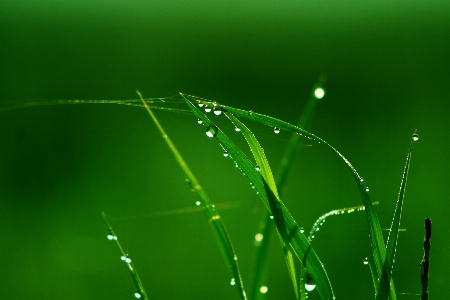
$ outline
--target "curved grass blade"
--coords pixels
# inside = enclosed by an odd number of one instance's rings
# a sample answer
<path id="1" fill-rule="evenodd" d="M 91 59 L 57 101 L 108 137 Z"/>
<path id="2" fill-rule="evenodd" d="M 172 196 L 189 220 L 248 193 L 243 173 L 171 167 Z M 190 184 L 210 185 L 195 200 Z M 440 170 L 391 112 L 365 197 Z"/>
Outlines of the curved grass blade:
<path id="1" fill-rule="evenodd" d="M 237 257 L 234 251 L 231 241 L 224 224 L 217 211 L 204 190 L 201 186 L 172 142 L 144 100 L 142 99 L 143 104 L 158 128 L 164 140 L 165 140 L 178 163 L 182 169 L 193 191 L 196 195 L 198 199 L 197 205 L 201 205 L 206 216 L 211 224 L 214 233 L 217 239 L 220 248 L 228 267 L 232 274 L 231 284 L 237 287 L 241 299 L 247 299 L 237 262 Z M 140 97 L 142 98 L 141 94 L 137 92 Z"/>
<path id="2" fill-rule="evenodd" d="M 412 151 L 414 143 L 418 140 L 418 136 L 415 132 L 411 139 L 409 150 L 407 156 L 406 161 L 399 192 L 396 206 L 393 219 L 389 233 L 386 249 L 386 255 L 385 260 L 383 266 L 383 271 L 378 278 L 380 283 L 377 290 L 376 295 L 376 300 L 389 299 L 389 295 L 392 282 L 391 278 L 392 274 L 393 264 L 395 258 L 395 254 L 398 238 L 401 216 L 402 209 L 405 192 L 406 184 L 410 163 Z"/>
<path id="3" fill-rule="evenodd" d="M 135 297 L 140 299 L 147 300 L 148 298 L 142 283 L 133 262 L 132 261 L 128 256 L 123 249 L 106 216 L 104 212 L 102 212 L 103 217 L 105 221 L 107 224 L 109 232 L 108 237 L 109 240 L 111 240 L 115 241 L 122 255 L 121 258 L 127 265 L 129 270 L 136 289 L 136 291 L 134 295 Z"/>
<path id="4" fill-rule="evenodd" d="M 366 217 L 368 224 L 372 252 L 378 277 L 382 272 L 383 264 L 386 254 L 386 250 L 378 217 L 374 209 L 367 190 L 363 184 L 363 180 L 356 170 L 346 158 L 335 148 L 319 137 L 303 129 L 278 119 L 264 115 L 252 112 L 251 113 L 243 110 L 227 106 L 220 105 L 221 110 L 225 112 L 229 112 L 237 116 L 243 117 L 256 122 L 272 127 L 276 127 L 282 130 L 299 134 L 324 145 L 335 153 L 343 160 L 350 170 L 357 185 L 362 200 L 365 207 Z M 212 105 L 213 102 L 209 100 L 196 97 L 192 97 L 194 101 L 201 102 L 205 104 Z M 395 293 L 393 284 L 391 284 L 390 295 L 392 300 L 396 300 Z M 182 94 L 187 99 L 192 96 Z"/>
<path id="5" fill-rule="evenodd" d="M 261 300 L 265 294 L 259 293 L 259 288 L 263 285 L 267 271 L 267 256 L 273 223 L 270 218 L 270 214 L 268 212 L 262 221 L 261 230 L 263 238 L 262 242 L 256 247 L 256 256 L 254 266 L 254 276 L 250 291 L 253 300 Z M 292 160 L 297 152 L 301 137 L 296 134 L 292 134 L 287 148 L 283 157 L 280 161 L 280 166 L 277 172 L 276 181 L 276 185 L 280 191 L 280 198 L 290 169 Z M 317 97 L 316 92 L 319 91 L 324 92 L 323 87 L 326 81 L 326 76 L 322 74 L 313 88 L 305 108 L 302 113 L 297 123 L 297 127 L 307 129 L 317 106 L 318 101 L 324 97 Z M 306 296 L 302 294 L 301 284 L 300 287 L 300 294 L 304 297 Z"/>
<path id="6" fill-rule="evenodd" d="M 278 218 L 284 220 L 289 243 L 292 250 L 299 259 L 307 263 L 308 271 L 314 279 L 316 283 L 317 289 L 322 299 L 334 299 L 334 295 L 327 275 L 323 265 L 315 252 L 311 247 L 305 236 L 301 233 L 299 228 L 287 209 L 281 201 L 277 201 L 281 217 Z M 277 211 L 272 211 L 269 201 L 268 194 L 275 199 L 277 199 L 270 188 L 266 188 L 268 184 L 256 169 L 255 166 L 237 146 L 218 128 L 185 96 L 186 102 L 194 113 L 202 122 L 209 132 L 214 127 L 214 137 L 229 154 L 254 186 L 263 202 L 272 214 L 277 213 Z M 211 101 L 209 105 L 214 106 Z M 277 218 L 275 214 L 273 218 Z"/>

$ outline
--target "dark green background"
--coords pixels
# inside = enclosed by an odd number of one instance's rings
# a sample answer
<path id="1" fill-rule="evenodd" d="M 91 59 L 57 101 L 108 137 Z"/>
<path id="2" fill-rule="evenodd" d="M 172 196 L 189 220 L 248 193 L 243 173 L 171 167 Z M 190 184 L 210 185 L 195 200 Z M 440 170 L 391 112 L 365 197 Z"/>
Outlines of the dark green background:
<path id="1" fill-rule="evenodd" d="M 13 1 L 0 3 L 0 107 L 33 99 L 133 99 L 137 88 L 147 97 L 163 97 L 182 92 L 216 100 L 223 104 L 267 114 L 295 123 L 319 74 L 327 74 L 327 96 L 320 102 L 310 130 L 340 150 L 364 177 L 374 201 L 381 201 L 377 208 L 383 229 L 390 225 L 411 134 L 417 129 L 420 139 L 414 150 L 403 212 L 400 237 L 393 276 L 397 293 L 419 293 L 424 218 L 428 215 L 433 219 L 430 290 L 431 299 L 443 299 L 449 294 L 450 242 L 448 191 L 449 174 L 450 6 L 448 1 L 49 1 Z M 239 299 L 229 283 L 230 277 L 205 217 L 194 207 L 195 200 L 171 154 L 143 109 L 113 105 L 37 106 L 0 112 L 0 295 L 2 299 L 133 299 L 133 283 L 115 245 L 106 239 L 107 229 L 100 212 L 106 211 L 125 249 L 129 250 L 151 299 Z M 237 251 L 245 285 L 249 286 L 254 249 L 253 238 L 265 208 L 230 159 L 224 159 L 217 143 L 205 135 L 193 116 L 156 112 L 161 121 L 221 213 Z M 309 229 L 316 218 L 329 210 L 362 204 L 355 185 L 343 162 L 320 145 L 301 147 L 283 199 L 300 226 Z M 368 268 L 361 261 L 371 253 L 364 213 L 329 218 L 313 243 L 331 278 L 337 299 L 373 299 L 373 286 Z M 293 293 L 277 238 L 271 247 L 267 299 L 294 299 Z M 252 126 L 275 170 L 290 135 L 282 132 L 275 137 L 271 128 Z M 231 137 L 246 146 L 239 134 L 229 131 Z M 420 296 L 398 295 L 398 299 L 416 299 Z M 319 299 L 314 292 L 309 299 Z"/>

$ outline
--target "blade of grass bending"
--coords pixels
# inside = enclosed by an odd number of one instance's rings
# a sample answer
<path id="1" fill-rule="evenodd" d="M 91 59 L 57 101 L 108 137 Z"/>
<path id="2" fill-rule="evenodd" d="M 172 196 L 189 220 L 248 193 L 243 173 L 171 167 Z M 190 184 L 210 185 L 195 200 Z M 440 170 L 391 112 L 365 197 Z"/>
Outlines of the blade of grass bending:
<path id="1" fill-rule="evenodd" d="M 135 296 L 136 298 L 140 299 L 147 300 L 148 298 L 142 283 L 136 269 L 134 264 L 130 258 L 128 258 L 128 256 L 123 249 L 106 216 L 104 212 L 102 212 L 103 217 L 108 227 L 109 232 L 108 237 L 109 240 L 114 240 L 120 251 L 122 255 L 121 257 L 123 261 L 125 261 L 127 265 L 129 270 L 136 289 Z"/>
<path id="2" fill-rule="evenodd" d="M 164 140 L 165 140 L 174 156 L 184 173 L 193 191 L 196 195 L 200 204 L 202 207 L 204 212 L 211 224 L 214 233 L 217 239 L 220 248 L 228 267 L 232 274 L 231 284 L 237 287 L 241 299 L 247 299 L 237 262 L 237 257 L 235 253 L 229 236 L 224 224 L 217 211 L 204 190 L 199 183 L 169 137 L 144 100 L 142 99 L 143 104 L 147 110 L 160 132 Z M 142 98 L 141 94 L 137 91 L 138 95 Z"/>
<path id="3" fill-rule="evenodd" d="M 285 222 L 291 248 L 298 258 L 307 262 L 308 271 L 316 282 L 317 289 L 322 299 L 334 299 L 334 296 L 329 279 L 321 262 L 314 250 L 310 246 L 305 236 L 301 233 L 299 228 L 287 209 L 281 201 L 279 202 L 282 216 Z M 254 186 L 258 194 L 267 208 L 271 211 L 269 200 L 266 192 L 273 193 L 270 188 L 266 190 L 265 185 L 269 185 L 264 180 L 259 172 L 255 168 L 255 166 L 237 146 L 214 124 L 185 96 L 186 102 L 196 116 L 209 131 L 214 130 L 214 137 L 229 154 Z M 210 105 L 213 105 L 211 101 Z M 276 199 L 274 195 L 272 196 Z"/>
<path id="4" fill-rule="evenodd" d="M 393 264 L 395 257 L 395 253 L 397 244 L 403 204 L 407 179 L 410 163 L 412 151 L 414 143 L 418 140 L 418 136 L 415 132 L 411 139 L 409 150 L 407 156 L 397 201 L 393 219 L 389 233 L 386 249 L 386 255 L 383 266 L 383 272 L 377 276 L 380 283 L 376 292 L 376 300 L 388 299 L 392 281 L 391 279 L 392 275 Z"/>
<path id="5" fill-rule="evenodd" d="M 287 235 L 286 225 L 279 204 L 280 200 L 272 173 L 267 159 L 258 141 L 251 131 L 241 122 L 231 114 L 225 112 L 225 114 L 235 126 L 235 127 L 240 128 L 243 135 L 251 149 L 253 155 L 255 159 L 257 168 L 262 176 L 264 185 L 274 220 L 280 237 L 287 266 L 297 299 L 299 299 L 297 277 L 292 252 L 289 246 L 288 233 Z"/>
<path id="6" fill-rule="evenodd" d="M 263 239 L 256 249 L 256 256 L 254 266 L 254 276 L 250 290 L 250 294 L 254 300 L 261 300 L 265 294 L 259 293 L 259 287 L 263 286 L 263 285 L 267 271 L 267 256 L 271 238 L 272 224 L 269 213 L 263 218 L 261 227 L 262 229 Z M 298 146 L 301 140 L 300 136 L 296 134 L 292 134 L 284 155 L 280 162 L 280 166 L 277 172 L 276 181 L 275 180 L 277 188 L 278 186 L 280 198 L 284 188 L 284 187 L 290 168 L 292 160 L 298 150 Z M 323 73 L 319 77 L 317 82 L 313 88 L 305 108 L 302 113 L 297 123 L 297 127 L 308 129 L 310 123 L 318 102 L 322 97 L 317 97 L 316 92 L 320 88 L 323 92 L 323 87 L 326 81 L 326 77 Z M 302 289 L 300 289 L 300 294 L 302 294 Z"/>
<path id="7" fill-rule="evenodd" d="M 290 132 L 295 132 L 324 145 L 335 153 L 343 160 L 350 170 L 357 185 L 362 200 L 365 207 L 366 217 L 368 224 L 372 252 L 377 272 L 377 276 L 382 273 L 383 263 L 385 258 L 386 252 L 384 241 L 382 234 L 380 223 L 369 196 L 368 192 L 362 182 L 363 182 L 362 178 L 348 160 L 335 148 L 319 137 L 309 132 L 298 127 L 278 119 L 264 115 L 252 112 L 248 112 L 243 110 L 223 105 L 219 105 L 222 111 L 231 113 L 236 116 L 240 116 L 267 126 L 274 127 Z M 199 97 L 192 97 L 193 101 L 201 102 L 205 104 L 212 105 L 213 102 L 207 99 L 197 98 Z M 391 300 L 396 300 L 394 286 L 391 284 Z M 192 96 L 183 94 L 186 100 Z"/>

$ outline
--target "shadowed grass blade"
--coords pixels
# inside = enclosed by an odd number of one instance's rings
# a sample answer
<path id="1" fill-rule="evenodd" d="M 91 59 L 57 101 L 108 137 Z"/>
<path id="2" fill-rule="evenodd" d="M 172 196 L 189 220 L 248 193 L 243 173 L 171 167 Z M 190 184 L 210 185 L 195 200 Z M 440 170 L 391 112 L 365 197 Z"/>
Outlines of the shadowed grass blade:
<path id="1" fill-rule="evenodd" d="M 129 270 L 136 289 L 134 296 L 139 299 L 147 300 L 148 298 L 142 283 L 133 262 L 132 261 L 124 251 L 106 216 L 104 212 L 102 212 L 103 217 L 105 221 L 107 224 L 109 232 L 108 237 L 109 240 L 115 241 L 122 255 L 121 258 L 127 265 Z"/>
<path id="2" fill-rule="evenodd" d="M 400 189 L 392 223 L 389 233 L 386 249 L 386 255 L 384 263 L 383 268 L 382 274 L 379 274 L 378 278 L 380 283 L 376 295 L 377 300 L 389 299 L 389 295 L 392 282 L 391 278 L 392 274 L 393 264 L 395 257 L 396 246 L 398 241 L 398 236 L 402 209 L 405 192 L 406 184 L 410 163 L 412 151 L 414 143 L 418 140 L 418 136 L 415 132 L 411 139 L 409 150 L 407 156 L 403 174 Z"/>
<path id="3" fill-rule="evenodd" d="M 322 299 L 334 299 L 334 295 L 327 275 L 323 266 L 314 250 L 310 246 L 308 241 L 305 236 L 301 233 L 299 228 L 287 209 L 281 201 L 275 201 L 279 206 L 280 216 L 278 218 L 284 221 L 289 243 L 293 251 L 300 260 L 306 262 L 308 271 L 314 279 L 316 283 L 317 289 Z M 255 187 L 263 202 L 272 214 L 278 211 L 272 211 L 268 196 L 269 193 L 273 199 L 277 198 L 270 188 L 265 188 L 270 185 L 264 180 L 259 171 L 256 170 L 255 166 L 237 146 L 214 124 L 185 96 L 186 102 L 197 117 L 201 120 L 203 124 L 209 132 L 214 128 L 214 136 L 221 146 L 225 149 Z M 214 106 L 211 101 L 209 105 Z"/>
<path id="4" fill-rule="evenodd" d="M 220 216 L 204 190 L 201 186 L 172 142 L 156 118 L 151 110 L 143 99 L 138 91 L 139 96 L 140 96 L 145 107 L 158 128 L 164 140 L 165 140 L 178 163 L 186 176 L 187 180 L 198 199 L 198 204 L 202 206 L 204 212 L 211 224 L 214 233 L 217 239 L 220 248 L 228 267 L 232 274 L 231 285 L 235 285 L 237 288 L 241 299 L 246 299 L 246 295 L 237 262 L 237 257 L 234 251 L 231 241 L 224 224 L 220 217 Z"/>

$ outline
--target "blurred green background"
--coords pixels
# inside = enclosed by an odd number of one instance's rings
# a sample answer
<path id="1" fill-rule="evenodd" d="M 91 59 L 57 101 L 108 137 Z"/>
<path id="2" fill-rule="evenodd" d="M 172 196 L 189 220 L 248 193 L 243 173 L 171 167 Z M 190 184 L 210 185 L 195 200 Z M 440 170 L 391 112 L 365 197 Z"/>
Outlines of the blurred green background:
<path id="1" fill-rule="evenodd" d="M 310 131 L 325 139 L 345 155 L 365 179 L 373 200 L 381 202 L 376 208 L 383 228 L 389 228 L 411 135 L 416 128 L 420 138 L 414 149 L 403 212 L 402 223 L 393 275 L 399 300 L 418 299 L 420 291 L 420 261 L 422 257 L 423 219 L 430 215 L 433 225 L 429 290 L 432 299 L 444 299 L 450 287 L 450 238 L 448 201 L 450 58 L 450 2 L 444 1 L 25 1 L 19 0 L 0 3 L 0 107 L 25 101 L 63 99 L 136 99 L 136 88 L 146 97 L 166 97 L 182 92 L 215 100 L 219 103 L 267 114 L 295 124 L 319 75 L 327 74 L 326 95 L 318 106 Z M 195 200 L 171 154 L 144 109 L 114 105 L 100 105 L 40 106 L 0 112 L 0 295 L 4 299 L 133 299 L 134 286 L 116 246 L 106 239 L 107 229 L 100 212 L 105 210 L 124 248 L 131 254 L 151 299 L 239 299 L 206 218 L 194 205 Z M 157 111 L 157 116 L 218 208 L 234 242 L 245 285 L 249 287 L 255 250 L 253 241 L 265 208 L 229 158 L 224 160 L 220 146 L 206 135 L 193 116 Z M 342 161 L 322 146 L 305 142 L 296 158 L 283 200 L 301 227 L 309 230 L 316 218 L 330 210 L 362 204 L 357 189 Z M 312 241 L 328 272 L 338 299 L 373 299 L 374 292 L 369 271 L 362 263 L 364 256 L 371 256 L 367 227 L 363 212 L 330 218 Z M 267 299 L 295 299 L 279 243 L 274 237 L 270 253 Z M 290 137 L 287 133 L 274 134 L 272 129 L 248 123 L 259 139 L 275 171 Z M 242 137 L 223 121 L 224 128 L 235 141 L 245 147 Z M 309 299 L 319 299 L 316 292 Z"/>

